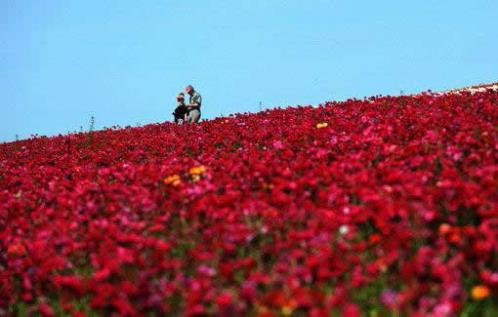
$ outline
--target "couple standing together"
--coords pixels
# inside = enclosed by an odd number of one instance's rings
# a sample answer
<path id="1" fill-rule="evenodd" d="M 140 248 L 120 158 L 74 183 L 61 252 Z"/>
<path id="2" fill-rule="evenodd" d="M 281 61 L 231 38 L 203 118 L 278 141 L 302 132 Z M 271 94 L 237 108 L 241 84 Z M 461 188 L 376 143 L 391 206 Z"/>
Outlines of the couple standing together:
<path id="1" fill-rule="evenodd" d="M 178 94 L 176 98 L 177 102 L 177 105 L 173 114 L 175 123 L 197 123 L 200 119 L 201 114 L 200 109 L 202 101 L 201 95 L 194 89 L 192 85 L 185 86 L 185 91 L 189 96 L 189 103 L 185 105 L 185 94 L 182 92 Z"/>

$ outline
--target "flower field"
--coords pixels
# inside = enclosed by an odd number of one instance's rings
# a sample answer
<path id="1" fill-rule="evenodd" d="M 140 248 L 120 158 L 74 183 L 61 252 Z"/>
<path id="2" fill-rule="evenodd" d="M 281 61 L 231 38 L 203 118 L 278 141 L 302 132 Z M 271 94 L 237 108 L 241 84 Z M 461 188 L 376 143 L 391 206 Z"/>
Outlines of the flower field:
<path id="1" fill-rule="evenodd" d="M 156 124 L 138 128 L 113 129 L 48 138 L 42 137 L 0 145 L 0 315 L 96 315 L 341 316 L 498 316 L 498 92 L 488 92 L 396 97 L 381 97 L 265 111 L 209 120 L 197 125 Z"/>

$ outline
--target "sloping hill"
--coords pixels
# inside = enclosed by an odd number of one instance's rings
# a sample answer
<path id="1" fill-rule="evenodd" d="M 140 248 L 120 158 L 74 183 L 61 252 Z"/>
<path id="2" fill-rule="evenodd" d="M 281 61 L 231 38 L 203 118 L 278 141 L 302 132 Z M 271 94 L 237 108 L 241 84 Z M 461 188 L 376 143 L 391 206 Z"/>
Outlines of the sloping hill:
<path id="1" fill-rule="evenodd" d="M 473 315 L 496 314 L 498 278 L 498 172 L 497 155 L 498 91 L 487 92 L 376 98 L 324 104 L 320 106 L 279 109 L 212 120 L 196 125 L 178 126 L 168 123 L 0 144 L 0 315 L 39 312 L 46 316 L 65 313 L 143 315 L 148 313 L 232 315 L 251 314 L 265 316 L 294 315 L 328 316 L 333 310 L 354 317 L 360 312 L 380 315 L 399 312 L 450 317 L 460 312 Z"/>
<path id="2" fill-rule="evenodd" d="M 491 83 L 478 85 L 470 86 L 462 88 L 450 90 L 450 92 L 468 92 L 472 93 L 483 92 L 490 90 L 494 91 L 498 91 L 498 82 L 494 83 Z"/>

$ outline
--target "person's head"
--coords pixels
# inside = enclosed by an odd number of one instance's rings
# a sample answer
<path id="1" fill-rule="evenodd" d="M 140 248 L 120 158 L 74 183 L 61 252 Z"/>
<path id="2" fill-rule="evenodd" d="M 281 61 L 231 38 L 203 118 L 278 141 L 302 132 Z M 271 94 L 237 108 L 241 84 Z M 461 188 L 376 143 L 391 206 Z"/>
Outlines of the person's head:
<path id="1" fill-rule="evenodd" d="M 187 85 L 185 88 L 185 92 L 189 94 L 190 95 L 192 95 L 195 90 L 194 89 L 192 85 Z"/>
<path id="2" fill-rule="evenodd" d="M 183 92 L 179 93 L 176 97 L 176 99 L 179 103 L 180 102 L 184 101 L 185 96 Z"/>

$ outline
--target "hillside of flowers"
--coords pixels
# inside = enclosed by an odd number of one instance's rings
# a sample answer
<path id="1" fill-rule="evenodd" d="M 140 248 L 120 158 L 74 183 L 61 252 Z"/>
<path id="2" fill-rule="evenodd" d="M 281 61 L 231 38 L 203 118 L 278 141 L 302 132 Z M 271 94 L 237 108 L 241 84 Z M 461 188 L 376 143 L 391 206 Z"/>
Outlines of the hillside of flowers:
<path id="1" fill-rule="evenodd" d="M 204 121 L 197 125 L 175 125 L 169 122 L 134 128 L 114 129 L 47 138 L 39 137 L 0 145 L 0 315 L 83 316 L 192 315 L 202 316 L 498 316 L 498 91 L 436 95 L 428 93 L 415 96 L 381 97 L 271 110 Z"/>

